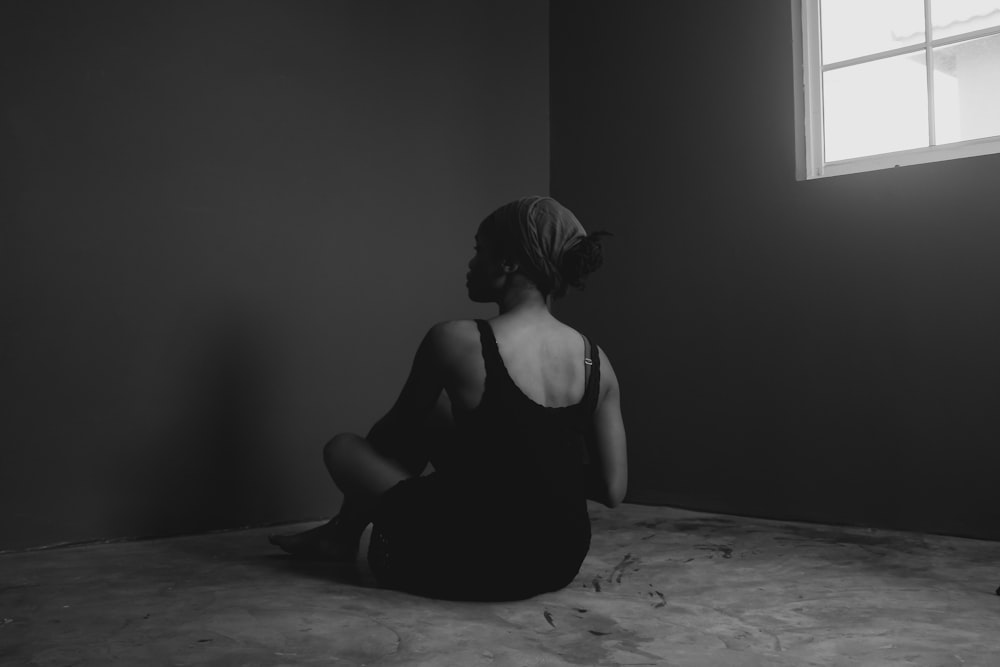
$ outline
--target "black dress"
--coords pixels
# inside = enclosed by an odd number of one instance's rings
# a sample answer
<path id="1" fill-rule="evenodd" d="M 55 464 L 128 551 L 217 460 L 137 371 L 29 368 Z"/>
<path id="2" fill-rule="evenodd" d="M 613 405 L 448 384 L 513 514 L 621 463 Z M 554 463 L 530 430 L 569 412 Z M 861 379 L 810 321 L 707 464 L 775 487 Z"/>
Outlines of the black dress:
<path id="1" fill-rule="evenodd" d="M 584 397 L 573 406 L 549 408 L 532 401 L 514 383 L 503 364 L 490 324 L 477 319 L 486 371 L 485 389 L 480 404 L 471 411 L 454 410 L 458 442 L 435 459 L 435 473 L 402 481 L 384 494 L 376 511 L 368 557 L 373 572 L 381 584 L 431 597 L 472 600 L 521 599 L 565 587 L 574 579 L 589 549 L 591 533 L 584 484 L 585 436 L 595 410 L 600 386 L 599 356 L 585 336 L 587 375 Z"/>

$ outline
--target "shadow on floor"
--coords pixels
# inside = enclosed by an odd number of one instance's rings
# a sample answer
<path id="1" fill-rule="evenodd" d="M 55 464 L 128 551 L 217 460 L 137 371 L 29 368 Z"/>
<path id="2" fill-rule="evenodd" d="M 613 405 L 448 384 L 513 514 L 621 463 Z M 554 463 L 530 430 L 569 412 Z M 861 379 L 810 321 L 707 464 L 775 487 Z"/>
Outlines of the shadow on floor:
<path id="1" fill-rule="evenodd" d="M 335 563 L 327 561 L 292 556 L 285 554 L 273 554 L 254 559 L 255 564 L 284 573 L 291 573 L 297 576 L 369 589 L 382 589 L 367 566 L 362 566 L 357 563 Z"/>

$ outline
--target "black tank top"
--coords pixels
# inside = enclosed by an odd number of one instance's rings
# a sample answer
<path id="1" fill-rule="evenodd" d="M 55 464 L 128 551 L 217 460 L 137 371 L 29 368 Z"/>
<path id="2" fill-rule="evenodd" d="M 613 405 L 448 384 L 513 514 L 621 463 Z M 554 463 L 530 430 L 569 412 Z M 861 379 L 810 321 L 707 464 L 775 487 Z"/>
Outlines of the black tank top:
<path id="1" fill-rule="evenodd" d="M 573 406 L 549 408 L 530 399 L 515 385 L 504 365 L 489 323 L 477 319 L 486 369 L 485 389 L 480 404 L 472 410 L 454 410 L 457 440 L 434 460 L 436 473 L 404 480 L 383 495 L 375 520 L 368 560 L 377 578 L 388 585 L 437 597 L 492 600 L 522 598 L 565 587 L 576 577 L 589 549 L 591 534 L 583 477 L 584 439 L 597 403 L 600 370 L 597 350 L 585 336 L 586 356 L 591 358 L 583 399 Z"/>
<path id="2" fill-rule="evenodd" d="M 484 320 L 475 320 L 479 329 L 486 374 L 484 393 L 478 406 L 470 410 L 455 409 L 454 416 L 459 438 L 453 460 L 458 479 L 466 480 L 473 485 L 466 490 L 478 496 L 500 494 L 508 511 L 520 507 L 543 516 L 553 513 L 565 517 L 567 512 L 579 515 L 581 509 L 586 515 L 586 505 L 583 466 L 585 458 L 585 437 L 597 405 L 600 382 L 599 354 L 585 335 L 585 358 L 580 360 L 586 367 L 585 391 L 579 403 L 563 407 L 545 407 L 526 396 L 511 378 L 502 360 L 491 326 Z"/>

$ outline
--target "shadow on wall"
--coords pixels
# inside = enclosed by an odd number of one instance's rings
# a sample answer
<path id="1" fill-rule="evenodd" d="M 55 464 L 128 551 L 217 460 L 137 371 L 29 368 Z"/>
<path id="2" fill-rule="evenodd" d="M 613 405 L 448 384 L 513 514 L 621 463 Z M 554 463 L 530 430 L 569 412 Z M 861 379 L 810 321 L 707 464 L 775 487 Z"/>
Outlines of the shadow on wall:
<path id="1" fill-rule="evenodd" d="M 218 323 L 203 328 L 172 379 L 172 402 L 151 443 L 136 448 L 146 455 L 132 471 L 122 471 L 137 487 L 136 502 L 122 511 L 128 514 L 126 524 L 162 535 L 264 523 L 274 514 L 275 502 L 267 497 L 277 482 L 272 478 L 274 463 L 268 458 L 281 450 L 275 444 L 279 430 L 273 422 L 275 393 L 275 347 L 264 329 L 230 312 Z"/>

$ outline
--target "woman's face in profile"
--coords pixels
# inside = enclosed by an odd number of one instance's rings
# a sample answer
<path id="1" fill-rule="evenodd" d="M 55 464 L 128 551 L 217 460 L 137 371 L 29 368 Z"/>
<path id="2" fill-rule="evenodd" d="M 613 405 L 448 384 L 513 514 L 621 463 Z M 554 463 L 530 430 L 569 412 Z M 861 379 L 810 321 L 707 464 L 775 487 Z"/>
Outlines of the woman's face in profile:
<path id="1" fill-rule="evenodd" d="M 482 224 L 475 238 L 474 255 L 467 265 L 469 270 L 466 276 L 466 285 L 470 299 L 475 302 L 491 302 L 496 300 L 503 286 L 505 273 L 494 243 L 484 231 Z"/>

